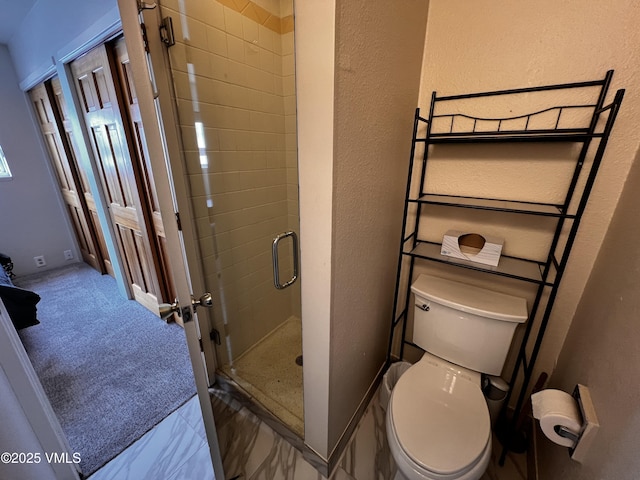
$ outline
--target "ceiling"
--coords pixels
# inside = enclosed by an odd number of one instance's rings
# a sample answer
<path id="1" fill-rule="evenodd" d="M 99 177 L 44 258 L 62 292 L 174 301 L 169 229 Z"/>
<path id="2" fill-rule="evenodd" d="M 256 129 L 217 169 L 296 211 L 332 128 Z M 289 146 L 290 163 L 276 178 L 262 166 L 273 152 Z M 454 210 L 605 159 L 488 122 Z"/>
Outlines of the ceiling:
<path id="1" fill-rule="evenodd" d="M 0 43 L 8 43 L 12 36 L 18 29 L 24 17 L 29 13 L 33 6 L 38 0 L 0 0 Z"/>

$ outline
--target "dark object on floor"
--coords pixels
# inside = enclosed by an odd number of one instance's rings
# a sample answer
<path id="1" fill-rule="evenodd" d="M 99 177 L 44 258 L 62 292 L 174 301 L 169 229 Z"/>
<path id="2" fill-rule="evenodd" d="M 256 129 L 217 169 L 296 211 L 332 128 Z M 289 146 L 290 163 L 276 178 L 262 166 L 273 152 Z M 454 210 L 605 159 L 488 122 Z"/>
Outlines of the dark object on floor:
<path id="1" fill-rule="evenodd" d="M 303 357 L 304 356 L 300 355 L 296 357 L 295 362 L 298 366 L 302 366 L 303 364 Z"/>
<path id="2" fill-rule="evenodd" d="M 13 266 L 9 257 L 0 253 L 0 263 L 4 266 L 0 270 L 0 298 L 4 304 L 11 319 L 16 329 L 21 329 L 35 325 L 40 323 L 36 316 L 36 305 L 40 300 L 40 296 L 32 291 L 20 288 L 14 285 L 11 279 L 10 272 L 6 270 L 5 265 Z"/>
<path id="3" fill-rule="evenodd" d="M 15 275 L 12 270 L 13 270 L 13 266 L 14 266 L 10 257 L 4 254 L 0 253 L 0 264 L 11 280 L 12 279 L 16 276 Z"/>

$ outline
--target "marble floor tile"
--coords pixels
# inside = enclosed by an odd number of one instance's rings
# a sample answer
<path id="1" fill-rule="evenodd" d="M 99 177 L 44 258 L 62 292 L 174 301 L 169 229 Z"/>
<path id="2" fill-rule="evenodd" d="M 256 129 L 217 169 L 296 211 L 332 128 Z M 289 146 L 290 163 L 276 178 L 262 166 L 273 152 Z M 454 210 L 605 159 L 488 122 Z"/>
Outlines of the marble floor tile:
<path id="1" fill-rule="evenodd" d="M 193 428 L 177 410 L 170 415 L 89 478 L 93 480 L 137 480 L 148 479 L 153 480 L 170 478 L 173 472 L 177 470 L 203 446 L 208 446 L 206 440 L 202 438 L 197 430 Z"/>
<path id="2" fill-rule="evenodd" d="M 143 479 L 166 480 L 215 480 L 197 398 L 194 397 L 108 464 L 91 476 L 89 480 L 134 480 Z M 230 479 L 238 476 L 243 480 L 327 480 L 285 439 L 238 402 L 228 398 L 228 404 L 219 398 L 212 397 L 226 476 Z M 396 472 L 396 467 L 389 450 L 386 438 L 385 412 L 376 393 L 361 419 L 330 480 L 392 480 Z M 526 455 L 509 453 L 504 466 L 500 467 L 497 461 L 501 451 L 500 443 L 494 437 L 492 460 L 481 480 L 526 480 Z"/>
<path id="3" fill-rule="evenodd" d="M 194 429 L 203 440 L 206 440 L 206 434 L 198 397 L 195 395 L 181 407 L 176 412 Z"/>
<path id="4" fill-rule="evenodd" d="M 212 399 L 224 469 L 227 478 L 238 477 L 247 480 L 327 480 L 314 467 L 305 460 L 300 452 L 281 435 L 257 417 L 239 402 L 223 392 L 217 392 Z"/>
<path id="5" fill-rule="evenodd" d="M 373 397 L 358 425 L 339 463 L 341 470 L 356 480 L 392 480 L 395 475 L 397 469 L 387 443 L 385 416 L 386 412 L 380 402 L 380 396 L 377 392 Z"/>
<path id="6" fill-rule="evenodd" d="M 499 466 L 499 458 L 502 452 L 502 446 L 494 434 L 492 438 L 492 457 L 486 472 L 480 480 L 527 480 L 526 467 L 526 454 L 517 454 L 510 452 L 508 453 L 503 466 Z"/>
<path id="7" fill-rule="evenodd" d="M 168 480 L 216 480 L 214 473 L 209 450 L 209 445 L 205 443 L 179 467 L 171 474 L 166 477 L 159 477 L 158 480 L 165 478 Z"/>

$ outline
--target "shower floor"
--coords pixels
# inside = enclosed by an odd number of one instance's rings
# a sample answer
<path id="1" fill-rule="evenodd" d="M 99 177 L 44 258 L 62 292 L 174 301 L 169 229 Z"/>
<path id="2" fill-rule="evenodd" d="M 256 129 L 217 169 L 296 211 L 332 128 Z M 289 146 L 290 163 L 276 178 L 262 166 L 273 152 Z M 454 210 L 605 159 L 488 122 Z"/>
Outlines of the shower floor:
<path id="1" fill-rule="evenodd" d="M 292 430 L 302 438 L 304 434 L 303 399 L 303 388 L 302 367 L 296 363 L 296 358 L 302 354 L 302 343 L 301 320 L 295 316 L 289 319 L 236 359 L 233 368 L 228 365 L 222 366 L 222 371 L 233 380 L 249 394 L 281 420 Z"/>

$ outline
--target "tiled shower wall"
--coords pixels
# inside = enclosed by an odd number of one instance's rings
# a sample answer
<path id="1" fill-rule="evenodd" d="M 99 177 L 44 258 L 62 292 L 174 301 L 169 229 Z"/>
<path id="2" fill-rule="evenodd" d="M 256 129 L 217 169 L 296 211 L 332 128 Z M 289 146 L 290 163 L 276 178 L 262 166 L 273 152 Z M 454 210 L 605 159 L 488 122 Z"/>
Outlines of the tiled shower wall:
<path id="1" fill-rule="evenodd" d="M 300 316 L 299 286 L 277 291 L 273 285 L 271 246 L 275 234 L 289 230 L 298 231 L 298 185 L 297 176 L 295 91 L 292 6 L 281 8 L 279 0 L 260 0 L 256 3 L 246 0 L 162 0 L 161 14 L 172 18 L 177 43 L 169 50 L 185 156 L 207 286 L 217 293 L 214 316 L 219 331 L 230 340 L 222 345 L 231 349 L 219 360 L 228 364 L 230 354 L 235 358 L 292 315 Z M 289 243 L 283 242 L 280 258 L 283 264 L 282 277 L 287 280 L 291 254 Z"/>

